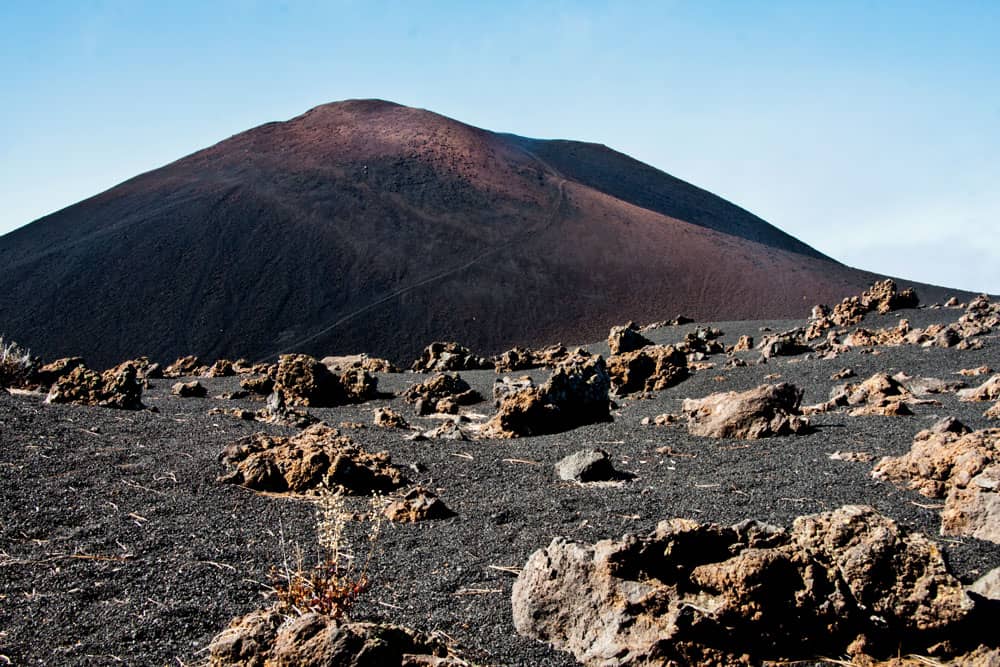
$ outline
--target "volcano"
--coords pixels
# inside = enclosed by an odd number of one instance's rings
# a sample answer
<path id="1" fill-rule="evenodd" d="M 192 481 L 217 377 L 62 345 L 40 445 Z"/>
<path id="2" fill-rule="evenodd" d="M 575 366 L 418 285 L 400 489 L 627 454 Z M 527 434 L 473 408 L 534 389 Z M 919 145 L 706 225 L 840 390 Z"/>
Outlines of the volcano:
<path id="1" fill-rule="evenodd" d="M 457 340 L 484 354 L 512 347 L 600 338 L 616 322 L 661 320 L 681 313 L 699 319 L 725 320 L 800 317 L 815 303 L 832 302 L 859 291 L 877 277 L 842 265 L 733 204 L 602 145 L 560 140 L 541 140 L 481 130 L 431 112 L 377 100 L 355 100 L 322 105 L 288 121 L 265 124 L 131 180 L 0 237 L 0 330 L 46 358 L 83 353 L 90 364 L 107 365 L 142 353 L 163 361 L 182 354 L 262 360 L 290 350 L 320 355 L 365 351 L 405 363 L 433 339 Z"/>

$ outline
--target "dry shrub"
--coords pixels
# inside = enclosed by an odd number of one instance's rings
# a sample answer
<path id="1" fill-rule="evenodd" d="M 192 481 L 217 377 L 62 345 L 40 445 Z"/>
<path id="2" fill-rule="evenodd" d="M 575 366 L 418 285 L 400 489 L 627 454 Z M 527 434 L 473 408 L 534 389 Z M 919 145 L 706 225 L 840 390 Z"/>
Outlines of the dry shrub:
<path id="1" fill-rule="evenodd" d="M 282 567 L 273 567 L 270 576 L 277 597 L 279 611 L 298 615 L 313 612 L 337 618 L 344 616 L 361 594 L 370 586 L 369 569 L 377 550 L 377 545 L 384 517 L 383 512 L 385 501 L 379 493 L 372 496 L 370 512 L 367 518 L 366 553 L 362 559 L 351 549 L 346 534 L 346 529 L 353 520 L 353 515 L 346 507 L 345 498 L 341 493 L 324 490 L 317 499 L 316 524 L 318 552 L 315 565 L 306 565 L 306 557 L 300 545 L 295 545 L 290 563 L 285 548 L 284 536 L 282 532 L 282 550 L 285 555 Z"/>
<path id="2" fill-rule="evenodd" d="M 22 347 L 12 340 L 7 340 L 0 335 L 0 387 L 24 387 L 29 383 L 37 364 L 36 360 L 32 357 L 30 351 Z"/>

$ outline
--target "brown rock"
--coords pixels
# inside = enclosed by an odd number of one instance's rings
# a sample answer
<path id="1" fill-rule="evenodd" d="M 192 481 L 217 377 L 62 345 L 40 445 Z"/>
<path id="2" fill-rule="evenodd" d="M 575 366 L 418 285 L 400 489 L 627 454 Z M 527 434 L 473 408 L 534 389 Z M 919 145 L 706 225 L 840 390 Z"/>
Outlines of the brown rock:
<path id="1" fill-rule="evenodd" d="M 389 455 L 384 452 L 370 454 L 333 429 L 323 424 L 315 424 L 293 437 L 286 437 L 257 433 L 228 445 L 220 455 L 220 461 L 233 470 L 219 477 L 219 482 L 239 484 L 260 491 L 308 493 L 324 489 L 354 494 L 369 494 L 375 491 L 387 491 L 404 484 L 404 478 L 398 469 L 392 466 Z"/>
<path id="2" fill-rule="evenodd" d="M 493 363 L 488 359 L 474 355 L 469 349 L 455 342 L 434 342 L 429 345 L 412 365 L 412 370 L 420 372 L 451 371 L 485 369 L 493 367 Z"/>
<path id="3" fill-rule="evenodd" d="M 138 410 L 144 407 L 141 401 L 142 387 L 135 364 L 126 363 L 121 366 L 107 371 L 100 375 L 84 366 L 76 366 L 69 374 L 58 379 L 51 388 L 46 399 L 46 403 L 71 403 L 83 405 L 93 405 L 113 408 Z"/>
<path id="4" fill-rule="evenodd" d="M 171 394 L 184 398 L 193 397 L 204 398 L 207 394 L 207 389 L 197 380 L 186 382 L 179 382 L 174 384 L 171 389 Z"/>
<path id="5" fill-rule="evenodd" d="M 321 361 L 332 373 L 341 373 L 353 369 L 363 370 L 372 373 L 397 373 L 401 370 L 386 359 L 372 357 L 363 353 L 358 355 L 335 356 L 324 357 Z"/>
<path id="6" fill-rule="evenodd" d="M 623 326 L 616 326 L 611 329 L 607 340 L 611 355 L 616 355 L 636 351 L 648 345 L 652 345 L 652 342 L 641 334 L 638 325 L 633 322 L 630 322 Z"/>
<path id="7" fill-rule="evenodd" d="M 573 354 L 564 346 L 559 343 L 537 350 L 520 347 L 516 347 L 501 354 L 494 361 L 494 370 L 498 373 L 508 373 L 540 367 L 554 367 L 566 360 Z"/>
<path id="8" fill-rule="evenodd" d="M 809 426 L 808 419 L 800 416 L 799 405 L 803 392 L 787 382 L 771 385 L 764 385 L 742 393 L 732 392 L 716 393 L 700 399 L 684 399 L 682 410 L 688 420 L 688 431 L 695 435 L 723 438 L 754 439 L 764 437 L 803 433 Z"/>
<path id="9" fill-rule="evenodd" d="M 290 407 L 286 404 L 283 393 L 275 392 L 268 397 L 265 407 L 254 413 L 254 419 L 260 422 L 300 428 L 308 427 L 319 422 L 317 418 L 311 415 L 307 411 Z"/>
<path id="10" fill-rule="evenodd" d="M 557 538 L 529 558 L 511 592 L 514 623 L 518 632 L 572 653 L 583 665 L 757 664 L 766 659 L 792 659 L 842 653 L 861 635 L 872 639 L 866 647 L 894 651 L 901 646 L 918 649 L 938 640 L 940 633 L 965 622 L 971 607 L 959 581 L 949 574 L 938 547 L 921 535 L 910 534 L 870 507 L 848 506 L 835 511 L 796 519 L 790 531 L 751 520 L 728 528 L 679 519 L 661 522 L 651 534 L 602 541 L 590 546 Z"/>
<path id="11" fill-rule="evenodd" d="M 485 399 L 475 390 L 458 374 L 438 373 L 426 381 L 413 385 L 405 390 L 401 395 L 406 402 L 416 405 L 418 414 L 431 414 L 437 412 L 457 413 L 459 406 L 470 405 L 480 402 Z"/>
<path id="12" fill-rule="evenodd" d="M 405 429 L 409 428 L 408 422 L 398 413 L 387 407 L 379 407 L 374 410 L 373 422 L 375 426 L 386 428 Z"/>
<path id="13" fill-rule="evenodd" d="M 731 350 L 734 352 L 740 352 L 749 351 L 754 348 L 754 340 L 752 336 L 746 335 L 741 335 Z"/>
<path id="14" fill-rule="evenodd" d="M 275 383 L 273 377 L 266 375 L 260 375 L 247 378 L 240 381 L 240 386 L 245 390 L 257 395 L 266 396 L 270 395 L 274 390 Z"/>
<path id="15" fill-rule="evenodd" d="M 657 346 L 651 345 L 638 350 L 615 355 L 607 360 L 607 369 L 610 376 L 612 388 L 621 396 L 637 392 L 659 391 L 678 384 L 690 375 L 686 355 L 672 346 Z"/>
<path id="16" fill-rule="evenodd" d="M 414 523 L 420 521 L 447 518 L 455 514 L 443 503 L 437 495 L 420 486 L 416 486 L 408 491 L 400 498 L 393 501 L 385 508 L 384 513 L 389 520 L 402 523 Z"/>
<path id="17" fill-rule="evenodd" d="M 851 378 L 855 376 L 855 372 L 850 368 L 844 368 L 839 371 L 831 375 L 830 378 L 832 380 L 839 380 Z"/>
<path id="18" fill-rule="evenodd" d="M 542 386 L 517 391 L 502 398 L 496 414 L 483 428 L 481 433 L 484 437 L 509 438 L 559 432 L 587 424 L 610 419 L 610 402 L 609 397 L 610 379 L 603 357 L 578 354 L 557 368 Z"/>
<path id="19" fill-rule="evenodd" d="M 811 347 L 806 343 L 804 329 L 799 328 L 765 336 L 757 346 L 761 353 L 763 359 L 768 359 L 777 356 L 794 356 L 812 351 Z"/>
<path id="20" fill-rule="evenodd" d="M 401 626 L 363 622 L 353 622 L 311 612 L 288 620 L 274 609 L 256 611 L 236 619 L 209 644 L 209 667 L 362 667 L 469 667 L 467 663 L 455 655 L 442 636 L 423 634 Z"/>
<path id="21" fill-rule="evenodd" d="M 288 405 L 312 407 L 330 407 L 369 400 L 377 396 L 377 379 L 362 369 L 349 369 L 339 375 L 333 374 L 321 363 L 311 356 L 299 354 L 288 354 L 281 356 L 274 372 L 274 391 L 281 394 Z"/>
<path id="22" fill-rule="evenodd" d="M 984 412 L 983 416 L 991 420 L 996 420 L 1000 419 L 1000 401 L 999 401 Z"/>
<path id="23" fill-rule="evenodd" d="M 224 359 L 219 359 L 208 369 L 207 374 L 208 377 L 228 377 L 237 375 L 237 371 L 235 365 L 231 361 Z"/>
<path id="24" fill-rule="evenodd" d="M 45 386 L 50 386 L 62 378 L 68 375 L 75 369 L 86 365 L 81 357 L 65 357 L 41 366 L 35 373 L 35 378 L 40 385 Z"/>
<path id="25" fill-rule="evenodd" d="M 1000 429 L 988 429 L 965 433 L 936 429 L 922 431 L 916 436 L 908 453 L 898 457 L 885 457 L 876 466 L 872 474 L 876 479 L 884 479 L 909 488 L 929 497 L 945 499 L 942 516 L 942 535 L 965 535 L 1000 543 Z"/>
<path id="26" fill-rule="evenodd" d="M 162 370 L 164 378 L 175 378 L 182 377 L 199 376 L 204 374 L 206 367 L 202 365 L 198 357 L 192 355 L 179 358 Z"/>
<path id="27" fill-rule="evenodd" d="M 957 374 L 967 377 L 975 377 L 983 375 L 987 375 L 993 372 L 991 367 L 984 365 L 979 367 L 959 370 Z"/>
<path id="28" fill-rule="evenodd" d="M 960 400 L 973 402 L 976 401 L 993 401 L 1000 400 L 1000 374 L 992 376 L 981 385 L 970 389 L 957 391 Z"/>

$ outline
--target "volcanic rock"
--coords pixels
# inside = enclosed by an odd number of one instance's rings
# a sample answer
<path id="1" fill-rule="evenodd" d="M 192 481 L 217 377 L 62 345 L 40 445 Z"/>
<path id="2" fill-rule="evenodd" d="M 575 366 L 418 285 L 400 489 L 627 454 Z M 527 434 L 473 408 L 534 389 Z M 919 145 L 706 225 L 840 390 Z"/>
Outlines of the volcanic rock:
<path id="1" fill-rule="evenodd" d="M 288 406 L 283 393 L 275 391 L 268 396 L 265 407 L 255 412 L 253 418 L 260 422 L 293 427 L 303 429 L 321 421 L 306 411 Z"/>
<path id="2" fill-rule="evenodd" d="M 454 655 L 442 637 L 427 635 L 399 626 L 366 622 L 353 622 L 311 612 L 288 620 L 272 608 L 253 612 L 236 619 L 221 633 L 214 638 L 209 646 L 208 665 L 212 667 L 324 667 L 332 665 L 346 667 L 467 667 L 467 663 Z"/>
<path id="3" fill-rule="evenodd" d="M 313 407 L 330 407 L 351 403 L 360 403 L 374 398 L 377 394 L 378 380 L 366 371 L 359 369 L 349 369 L 338 375 L 333 374 L 321 363 L 311 356 L 298 354 L 288 354 L 280 357 L 274 373 L 274 391 L 282 394 L 286 402 L 290 405 Z"/>
<path id="4" fill-rule="evenodd" d="M 1000 373 L 993 376 L 977 387 L 958 391 L 958 395 L 960 400 L 973 402 L 978 401 L 993 401 L 1000 400 Z"/>
<path id="5" fill-rule="evenodd" d="M 218 359 L 208 370 L 206 374 L 209 377 L 230 377 L 238 374 L 236 367 L 232 361 L 225 359 Z"/>
<path id="6" fill-rule="evenodd" d="M 579 353 L 579 348 L 573 352 L 569 351 L 563 344 L 557 344 L 536 350 L 520 347 L 516 347 L 502 353 L 494 360 L 494 368 L 497 373 L 508 373 L 540 367 L 547 367 L 554 368 L 568 359 L 574 354 Z"/>
<path id="7" fill-rule="evenodd" d="M 610 456 L 607 452 L 601 449 L 579 450 L 555 463 L 555 469 L 559 478 L 566 481 L 574 481 L 583 483 L 615 480 L 618 475 L 612 464 Z"/>
<path id="8" fill-rule="evenodd" d="M 809 420 L 801 416 L 799 406 L 803 392 L 793 385 L 785 383 L 763 385 L 743 393 L 731 392 L 716 393 L 700 399 L 684 399 L 682 410 L 688 420 L 688 430 L 691 434 L 719 438 L 752 439 L 802 433 L 809 427 Z"/>
<path id="9" fill-rule="evenodd" d="M 439 519 L 451 517 L 455 514 L 443 503 L 437 495 L 420 486 L 409 489 L 404 495 L 387 505 L 383 513 L 389 520 L 401 523 L 414 523 L 419 521 Z"/>
<path id="10" fill-rule="evenodd" d="M 633 322 L 630 322 L 623 326 L 616 326 L 611 329 L 607 339 L 611 355 L 616 355 L 635 351 L 653 343 L 641 334 L 638 325 Z"/>
<path id="11" fill-rule="evenodd" d="M 872 474 L 876 479 L 884 479 L 909 488 L 931 498 L 944 498 L 944 507 L 941 513 L 943 535 L 965 535 L 1000 543 L 1000 429 L 984 429 L 965 434 L 927 430 L 918 433 L 908 453 L 898 457 L 885 457 L 876 466 Z"/>
<path id="12" fill-rule="evenodd" d="M 273 377 L 269 374 L 265 374 L 243 379 L 240 382 L 240 386 L 247 391 L 260 396 L 268 396 L 274 391 L 275 381 Z"/>
<path id="13" fill-rule="evenodd" d="M 177 359 L 163 370 L 163 376 L 166 378 L 174 378 L 196 376 L 204 375 L 207 367 L 203 365 L 198 357 L 193 355 L 189 355 Z"/>
<path id="14" fill-rule="evenodd" d="M 397 373 L 401 370 L 388 360 L 363 354 L 355 355 L 331 356 L 324 357 L 321 361 L 332 373 L 342 373 L 351 369 L 358 369 L 373 373 Z"/>
<path id="15" fill-rule="evenodd" d="M 957 372 L 960 375 L 967 377 L 976 377 L 992 373 L 992 368 L 988 366 L 984 365 L 974 368 L 962 369 Z"/>
<path id="16" fill-rule="evenodd" d="M 503 399 L 515 393 L 528 389 L 534 389 L 536 385 L 530 376 L 525 375 L 520 377 L 503 376 L 496 379 L 493 386 L 492 394 L 496 408 L 498 408 Z"/>
<path id="17" fill-rule="evenodd" d="M 171 389 L 171 394 L 185 398 L 194 397 L 201 398 L 207 396 L 207 391 L 206 387 L 196 380 L 186 382 L 179 382 L 174 384 Z"/>
<path id="18" fill-rule="evenodd" d="M 123 367 L 106 371 L 100 375 L 84 366 L 76 366 L 69 374 L 59 378 L 51 388 L 45 400 L 49 403 L 71 403 L 83 405 L 92 405 L 122 409 L 138 410 L 144 407 L 141 401 L 142 385 L 138 378 L 137 368 L 132 364 L 126 363 Z"/>
<path id="19" fill-rule="evenodd" d="M 411 366 L 412 370 L 419 372 L 452 371 L 484 369 L 493 367 L 493 363 L 485 358 L 474 355 L 469 349 L 455 342 L 435 342 L 427 346 L 421 355 Z"/>
<path id="20" fill-rule="evenodd" d="M 984 412 L 983 416 L 991 420 L 996 420 L 1000 419 L 1000 401 L 999 401 Z"/>
<path id="21" fill-rule="evenodd" d="M 402 415 L 387 407 L 379 407 L 374 410 L 373 422 L 375 426 L 386 428 L 405 429 L 409 428 L 409 424 Z"/>
<path id="22" fill-rule="evenodd" d="M 417 408 L 417 413 L 423 415 L 438 412 L 457 413 L 459 406 L 470 405 L 480 402 L 485 399 L 475 390 L 458 374 L 438 373 L 426 381 L 412 385 L 401 394 L 406 402 L 414 404 Z"/>
<path id="23" fill-rule="evenodd" d="M 752 336 L 746 335 L 741 335 L 737 341 L 733 346 L 731 352 L 743 352 L 752 350 L 754 346 L 754 340 Z"/>
<path id="24" fill-rule="evenodd" d="M 219 461 L 233 470 L 217 478 L 220 482 L 238 484 L 261 491 L 304 493 L 314 493 L 324 489 L 352 494 L 369 494 L 375 491 L 389 491 L 403 484 L 405 480 L 399 470 L 392 465 L 387 452 L 368 453 L 330 427 L 322 424 L 316 424 L 292 437 L 275 436 L 258 432 L 227 446 L 219 456 Z"/>
<path id="25" fill-rule="evenodd" d="M 870 507 L 846 506 L 833 512 L 797 518 L 790 531 L 752 520 L 727 528 L 680 519 L 661 522 L 653 533 L 587 545 L 558 538 L 528 559 L 512 591 L 513 621 L 518 632 L 570 652 L 584 665 L 714 664 L 719 665 L 756 664 L 766 658 L 792 658 L 841 653 L 862 635 L 872 647 L 892 651 L 901 646 L 920 647 L 935 642 L 942 631 L 960 626 L 973 606 L 958 580 L 949 574 L 937 545 L 918 534 L 910 534 Z"/>
<path id="26" fill-rule="evenodd" d="M 788 331 L 772 334 L 765 336 L 757 346 L 761 353 L 763 359 L 769 359 L 776 356 L 793 356 L 812 351 L 812 347 L 805 343 L 805 329 L 797 328 Z"/>
<path id="27" fill-rule="evenodd" d="M 678 384 L 689 376 L 688 364 L 686 355 L 672 346 L 660 346 L 650 345 L 641 349 L 612 356 L 607 360 L 607 367 L 613 389 L 620 395 L 624 395 L 637 392 L 659 391 Z"/>
<path id="28" fill-rule="evenodd" d="M 610 419 L 610 401 L 609 397 L 610 379 L 603 357 L 578 355 L 558 367 L 541 387 L 524 389 L 508 395 L 501 400 L 497 413 L 483 428 L 481 433 L 484 437 L 509 438 L 560 432 L 582 425 Z"/>
<path id="29" fill-rule="evenodd" d="M 824 403 L 803 407 L 804 414 L 825 412 L 846 406 L 852 407 L 849 413 L 852 416 L 877 415 L 886 416 L 897 416 L 912 415 L 909 404 L 927 403 L 928 401 L 918 399 L 902 384 L 898 380 L 883 373 L 877 373 L 862 382 L 835 387 L 831 392 L 831 398 Z"/>
<path id="30" fill-rule="evenodd" d="M 54 384 L 60 379 L 68 375 L 76 368 L 85 366 L 84 360 L 79 356 L 62 358 L 41 366 L 34 374 L 34 378 L 40 385 L 48 387 Z"/>

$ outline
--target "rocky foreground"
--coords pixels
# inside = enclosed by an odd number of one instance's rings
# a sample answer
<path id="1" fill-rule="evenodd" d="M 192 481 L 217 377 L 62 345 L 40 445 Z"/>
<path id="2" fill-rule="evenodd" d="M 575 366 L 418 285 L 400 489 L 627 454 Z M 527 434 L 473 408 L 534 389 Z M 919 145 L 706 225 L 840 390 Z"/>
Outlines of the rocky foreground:
<path id="1" fill-rule="evenodd" d="M 142 358 L 99 372 L 76 359 L 6 365 L 0 404 L 0 664 L 427 665 L 539 665 L 762 664 L 772 661 L 1000 665 L 995 619 L 1000 603 L 1000 357 L 997 353 L 1000 306 L 988 299 L 919 308 L 916 295 L 886 283 L 798 322 L 667 323 L 613 328 L 607 342 L 575 348 L 514 349 L 491 360 L 453 343 L 432 345 L 405 373 L 383 359 L 285 355 L 275 365 L 182 358 L 165 367 Z"/>

